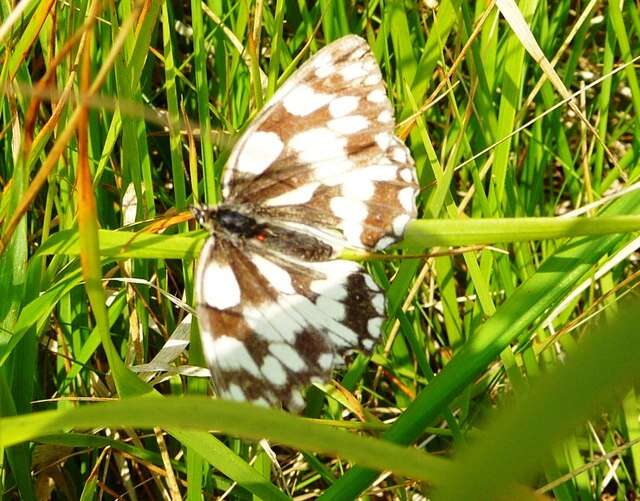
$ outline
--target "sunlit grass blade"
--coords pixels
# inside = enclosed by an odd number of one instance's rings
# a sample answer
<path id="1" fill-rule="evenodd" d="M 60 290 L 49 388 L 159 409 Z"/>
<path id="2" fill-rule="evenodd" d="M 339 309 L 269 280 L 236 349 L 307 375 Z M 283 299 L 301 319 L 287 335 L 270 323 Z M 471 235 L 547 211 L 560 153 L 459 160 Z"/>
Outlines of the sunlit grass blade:
<path id="1" fill-rule="evenodd" d="M 134 398 L 103 404 L 92 404 L 69 410 L 35 413 L 29 416 L 12 417 L 1 420 L 0 445 L 9 446 L 70 427 L 127 426 L 145 428 L 156 426 L 178 430 L 199 430 L 220 429 L 229 434 L 255 440 L 268 438 L 276 442 L 327 454 L 334 454 L 382 470 L 388 469 L 413 478 L 442 483 L 447 468 L 445 461 L 410 448 L 403 448 L 384 441 L 364 437 L 305 420 L 283 412 L 253 406 L 249 404 L 186 396 L 188 397 L 159 399 L 146 397 Z M 182 436 L 182 432 L 173 431 L 175 435 Z"/>
<path id="2" fill-rule="evenodd" d="M 640 216 L 605 216 L 594 218 L 549 218 L 475 219 L 441 220 L 437 219 L 413 221 L 408 227 L 405 239 L 400 245 L 413 249 L 448 246 L 461 246 L 567 238 L 586 235 L 599 235 L 640 231 Z M 100 254 L 105 257 L 120 258 L 158 258 L 195 259 L 203 243 L 200 232 L 188 236 L 162 235 L 121 231 L 100 230 Z M 77 234 L 72 229 L 52 235 L 39 249 L 40 255 L 48 255 L 61 253 L 73 256 L 79 253 Z"/>

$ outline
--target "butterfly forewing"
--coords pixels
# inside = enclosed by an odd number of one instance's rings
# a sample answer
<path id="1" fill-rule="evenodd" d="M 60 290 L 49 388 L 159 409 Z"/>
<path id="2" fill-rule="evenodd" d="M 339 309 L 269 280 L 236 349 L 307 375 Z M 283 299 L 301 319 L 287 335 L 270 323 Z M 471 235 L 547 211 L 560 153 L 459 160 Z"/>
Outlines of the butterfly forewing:
<path id="1" fill-rule="evenodd" d="M 412 157 L 404 144 L 393 134 L 394 118 L 378 66 L 365 41 L 356 36 L 346 36 L 318 52 L 281 87 L 234 146 L 223 179 L 224 203 L 215 208 L 196 208 L 196 216 L 212 233 L 200 256 L 197 273 L 198 311 L 205 355 L 221 397 L 270 405 L 281 404 L 296 412 L 304 405 L 300 389 L 310 383 L 330 380 L 332 370 L 353 349 L 369 353 L 380 336 L 385 314 L 384 296 L 371 277 L 356 263 L 335 259 L 345 247 L 381 249 L 400 239 L 409 220 L 417 215 L 414 200 L 417 189 Z"/>
<path id="2" fill-rule="evenodd" d="M 393 136 L 394 118 L 379 68 L 365 41 L 356 36 L 346 36 L 320 51 L 297 71 L 276 94 L 238 142 L 229 159 L 223 185 L 224 197 L 232 203 L 251 203 L 272 209 L 268 214 L 282 221 L 306 222 L 340 232 L 344 244 L 353 247 L 381 249 L 400 239 L 408 220 L 416 216 L 414 201 L 417 188 L 412 159 L 405 145 Z"/>

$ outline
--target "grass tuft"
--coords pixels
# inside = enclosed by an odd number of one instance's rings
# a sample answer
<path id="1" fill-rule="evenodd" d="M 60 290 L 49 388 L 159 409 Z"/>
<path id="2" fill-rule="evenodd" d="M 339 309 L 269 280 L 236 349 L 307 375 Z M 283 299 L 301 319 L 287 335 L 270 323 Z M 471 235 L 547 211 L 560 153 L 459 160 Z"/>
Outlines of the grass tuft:
<path id="1" fill-rule="evenodd" d="M 631 299 L 637 285 L 640 218 L 640 88 L 637 77 L 640 42 L 640 7 L 633 2 L 509 0 L 483 1 L 264 2 L 60 2 L 0 2 L 0 285 L 0 498 L 5 499 L 203 499 L 353 499 L 364 494 L 404 500 L 425 494 L 434 499 L 533 499 L 547 493 L 562 501 L 610 496 L 627 500 L 640 495 L 640 399 L 632 389 L 638 382 L 638 301 Z M 404 241 L 382 256 L 350 253 L 345 257 L 365 260 L 376 280 L 385 288 L 389 313 L 384 338 L 370 358 L 357 354 L 331 384 L 309 388 L 305 418 L 210 398 L 193 309 L 193 264 L 206 234 L 191 224 L 188 204 L 219 201 L 221 173 L 234 140 L 288 76 L 322 46 L 351 32 L 367 39 L 381 67 L 396 112 L 397 132 L 410 146 L 420 180 L 419 219 L 410 224 Z"/>

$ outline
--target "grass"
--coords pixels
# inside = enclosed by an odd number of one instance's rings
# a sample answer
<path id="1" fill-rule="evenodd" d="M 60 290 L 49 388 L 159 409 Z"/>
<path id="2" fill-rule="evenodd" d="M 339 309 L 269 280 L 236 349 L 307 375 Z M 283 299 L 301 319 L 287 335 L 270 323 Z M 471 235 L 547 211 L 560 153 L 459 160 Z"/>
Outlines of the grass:
<path id="1" fill-rule="evenodd" d="M 624 500 L 640 494 L 640 401 L 632 388 L 638 381 L 638 304 L 634 299 L 640 219 L 637 62 L 640 33 L 640 10 L 632 3 L 521 0 L 518 12 L 509 1 L 471 3 L 442 0 L 434 11 L 426 2 L 315 2 L 68 3 L 0 1 L 0 104 L 0 223 L 0 442 L 0 491 L 4 499 L 156 499 L 163 498 L 350 499 L 363 495 L 407 500 L 420 493 L 435 499 L 532 499 L 544 494 L 566 501 L 611 495 Z M 304 418 L 209 398 L 196 322 L 191 322 L 194 261 L 205 235 L 190 222 L 186 207 L 194 201 L 216 202 L 222 170 L 233 140 L 294 68 L 325 44 L 349 32 L 366 37 L 380 63 L 396 113 L 398 131 L 412 150 L 421 184 L 420 219 L 410 225 L 405 240 L 385 257 L 360 255 L 386 290 L 390 318 L 373 357 L 355 356 L 330 385 L 309 388 Z"/>

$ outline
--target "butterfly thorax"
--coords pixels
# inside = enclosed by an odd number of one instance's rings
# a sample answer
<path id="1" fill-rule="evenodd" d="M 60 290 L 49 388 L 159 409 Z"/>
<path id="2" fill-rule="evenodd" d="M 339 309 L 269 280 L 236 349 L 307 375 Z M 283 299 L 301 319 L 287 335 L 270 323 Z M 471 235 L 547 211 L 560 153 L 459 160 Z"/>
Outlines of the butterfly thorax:
<path id="1" fill-rule="evenodd" d="M 218 224 L 226 231 L 244 238 L 259 238 L 261 234 L 265 231 L 265 224 L 258 223 L 255 218 L 244 214 L 233 208 L 223 206 L 219 206 L 215 211 L 214 217 Z"/>
<path id="2" fill-rule="evenodd" d="M 261 233 L 265 231 L 266 225 L 259 221 L 252 215 L 249 207 L 243 205 L 239 206 L 227 204 L 220 204 L 212 207 L 206 205 L 194 206 L 191 209 L 196 219 L 200 225 L 208 229 L 211 234 L 224 235 L 233 239 L 237 237 L 247 239 L 260 238 Z"/>

